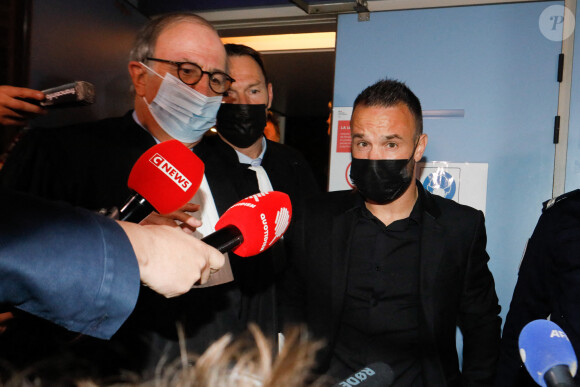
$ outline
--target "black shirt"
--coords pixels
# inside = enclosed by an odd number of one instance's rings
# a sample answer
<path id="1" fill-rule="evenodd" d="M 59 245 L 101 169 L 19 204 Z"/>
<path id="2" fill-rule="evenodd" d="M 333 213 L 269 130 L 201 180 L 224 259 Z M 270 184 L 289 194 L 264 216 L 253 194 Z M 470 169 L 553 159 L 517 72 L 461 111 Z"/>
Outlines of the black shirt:
<path id="1" fill-rule="evenodd" d="M 357 219 L 350 251 L 348 278 L 344 309 L 329 373 L 340 380 L 374 362 L 381 361 L 390 365 L 395 374 L 395 385 L 406 386 L 421 386 L 421 369 L 419 353 L 419 331 L 418 327 L 419 299 L 419 274 L 421 203 L 419 196 L 409 217 L 398 220 L 386 226 L 368 210 L 361 199 L 357 211 Z"/>

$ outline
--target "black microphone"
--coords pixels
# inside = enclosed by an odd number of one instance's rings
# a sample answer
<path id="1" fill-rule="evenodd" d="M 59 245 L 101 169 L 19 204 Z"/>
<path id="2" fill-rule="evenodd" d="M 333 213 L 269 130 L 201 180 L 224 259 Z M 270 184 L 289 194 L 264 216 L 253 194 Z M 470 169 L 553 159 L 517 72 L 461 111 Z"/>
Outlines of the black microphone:
<path id="1" fill-rule="evenodd" d="M 46 108 L 57 108 L 81 106 L 89 105 L 95 102 L 95 88 L 93 84 L 83 81 L 77 81 L 41 91 L 45 94 L 45 100 L 40 101 L 25 99 L 28 102 L 39 105 Z"/>
<path id="2" fill-rule="evenodd" d="M 349 387 L 353 386 L 362 387 L 387 387 L 391 386 L 394 380 L 394 373 L 390 366 L 383 362 L 375 362 L 365 367 L 332 386 L 335 387 Z"/>

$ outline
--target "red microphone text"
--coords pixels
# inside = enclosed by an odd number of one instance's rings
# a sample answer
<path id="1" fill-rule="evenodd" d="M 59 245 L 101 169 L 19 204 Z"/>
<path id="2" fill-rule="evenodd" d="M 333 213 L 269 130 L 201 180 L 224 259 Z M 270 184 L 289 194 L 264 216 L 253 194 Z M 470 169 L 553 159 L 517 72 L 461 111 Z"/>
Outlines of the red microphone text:
<path id="1" fill-rule="evenodd" d="M 264 235 L 263 243 L 260 249 L 260 252 L 263 251 L 267 243 L 269 235 L 269 231 L 268 224 L 266 217 L 264 213 L 261 213 L 260 216 L 261 220 L 263 225 Z"/>
<path id="2" fill-rule="evenodd" d="M 150 162 L 153 164 L 167 176 L 180 188 L 185 192 L 191 187 L 191 182 L 178 170 L 160 154 L 156 153 L 153 157 L 150 158 Z"/>

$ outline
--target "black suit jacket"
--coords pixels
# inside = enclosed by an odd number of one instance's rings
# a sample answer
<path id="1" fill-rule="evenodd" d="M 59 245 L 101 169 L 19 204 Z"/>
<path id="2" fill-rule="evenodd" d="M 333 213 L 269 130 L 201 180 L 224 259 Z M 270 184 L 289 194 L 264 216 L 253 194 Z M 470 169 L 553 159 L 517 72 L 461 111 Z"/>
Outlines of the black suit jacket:
<path id="1" fill-rule="evenodd" d="M 65 201 L 71 204 L 93 210 L 123 205 L 131 192 L 127 185 L 129 174 L 134 164 L 140 155 L 156 143 L 153 137 L 133 120 L 131 111 L 124 116 L 57 128 L 36 128 L 25 133 L 9 156 L 7 162 L 0 171 L 0 186 L 40 196 L 47 199 Z"/>
<path id="2" fill-rule="evenodd" d="M 77 357 L 87 358 L 102 369 L 102 374 L 113 373 L 122 368 L 139 371 L 153 370 L 165 351 L 178 355 L 176 321 L 183 321 L 190 351 L 200 353 L 212 342 L 228 332 L 238 332 L 246 328 L 247 322 L 254 321 L 274 338 L 277 331 L 277 323 L 274 281 L 278 272 L 284 269 L 285 256 L 282 244 L 277 243 L 271 250 L 258 256 L 246 259 L 232 257 L 236 278 L 235 283 L 195 290 L 175 299 L 167 299 L 142 286 L 135 310 L 121 329 L 110 342 L 92 342 L 76 346 Z M 27 133 L 17 145 L 0 174 L 0 185 L 55 200 L 62 200 L 92 210 L 122 205 L 130 194 L 127 183 L 131 169 L 141 154 L 156 143 L 152 136 L 135 122 L 130 111 L 123 117 L 113 118 L 61 128 L 44 128 L 34 129 Z M 234 150 L 217 136 L 205 138 L 193 149 L 205 164 L 205 172 L 220 215 L 242 198 L 259 192 L 255 172 L 240 164 Z M 293 206 L 318 188 L 305 160 L 298 152 L 269 140 L 262 164 L 267 171 L 274 189 L 289 193 Z"/>
<path id="3" fill-rule="evenodd" d="M 501 320 L 498 316 L 500 309 L 495 291 L 493 278 L 487 266 L 489 258 L 485 250 L 486 240 L 483 213 L 428 193 L 417 183 L 423 204 L 420 242 L 420 294 L 421 308 L 420 319 L 421 359 L 423 380 L 426 386 L 492 385 L 498 355 Z M 348 278 L 348 263 L 357 207 L 357 192 L 341 191 L 324 195 L 308 204 L 294 226 L 292 243 L 291 268 L 284 283 L 284 289 L 281 299 L 281 312 L 285 323 L 305 322 L 315 337 L 324 339 L 328 345 L 319 354 L 319 368 L 323 373 L 328 367 L 339 326 Z M 456 326 L 460 327 L 464 336 L 463 371 L 460 374 L 455 342 Z"/>
<path id="4" fill-rule="evenodd" d="M 278 274 L 284 270 L 286 263 L 284 241 L 282 240 L 264 253 L 247 259 L 230 254 L 236 281 L 241 290 L 243 307 L 240 316 L 245 328 L 248 321 L 257 321 L 262 329 L 274 335 L 273 340 L 278 331 L 277 323 L 275 281 Z M 248 170 L 248 165 L 241 164 L 234 149 L 223 141 L 219 136 L 206 136 L 193 150 L 204 162 L 206 167 L 205 173 L 220 217 L 231 206 L 243 198 L 259 192 L 255 171 Z M 267 140 L 267 146 L 261 165 L 266 171 L 274 190 L 288 193 L 293 207 L 297 208 L 309 197 L 318 192 L 317 184 L 308 164 L 300 153 L 286 146 Z"/>
<path id="5" fill-rule="evenodd" d="M 207 288 L 197 289 L 169 301 L 149 291 L 147 302 L 138 302 L 136 311 L 119 336 L 134 336 L 134 332 L 146 328 L 152 344 L 139 355 L 149 352 L 149 356 L 139 361 L 146 361 L 145 365 L 135 364 L 132 368 L 153 370 L 161 357 L 169 352 L 169 359 L 179 355 L 179 348 L 174 321 L 184 321 L 187 348 L 193 353 L 201 353 L 213 342 L 227 333 L 238 334 L 245 331 L 249 322 L 255 322 L 273 343 L 277 341 L 278 321 L 276 280 L 286 265 L 285 241 L 281 240 L 265 252 L 249 258 L 241 258 L 230 252 L 230 261 L 235 278 L 234 282 Z M 205 164 L 205 172 L 219 216 L 223 214 L 231 205 L 246 197 L 259 192 L 255 171 L 248 170 L 248 165 L 240 164 L 236 152 L 218 136 L 206 136 L 193 150 Z M 312 172 L 303 157 L 296 151 L 283 145 L 269 141 L 261 164 L 267 172 L 274 189 L 289 194 L 294 209 L 318 190 Z"/>
<path id="6" fill-rule="evenodd" d="M 501 355 L 498 369 L 496 386 L 508 387 L 519 386 L 537 386 L 521 362 L 518 344 L 518 338 L 525 325 L 534 320 L 550 318 L 566 333 L 573 346 L 576 354 L 580 354 L 580 267 L 579 263 L 580 239 L 580 190 L 576 190 L 557 197 L 548 207 L 546 202 L 541 216 L 528 243 L 519 270 L 518 277 L 504 327 L 501 345 Z M 577 372 L 575 382 L 580 383 L 580 376 Z"/>
<path id="7" fill-rule="evenodd" d="M 259 192 L 255 172 L 248 169 L 248 165 L 240 164 L 235 150 L 227 144 L 218 136 L 206 136 L 199 144 L 194 147 L 194 152 L 204 161 L 206 169 L 205 173 L 220 215 L 232 205 L 243 198 Z M 289 194 L 292 204 L 301 202 L 307 197 L 319 191 L 309 165 L 301 154 L 291 148 L 266 139 L 267 145 L 266 150 L 261 164 L 267 172 L 271 183 L 274 189 Z"/>

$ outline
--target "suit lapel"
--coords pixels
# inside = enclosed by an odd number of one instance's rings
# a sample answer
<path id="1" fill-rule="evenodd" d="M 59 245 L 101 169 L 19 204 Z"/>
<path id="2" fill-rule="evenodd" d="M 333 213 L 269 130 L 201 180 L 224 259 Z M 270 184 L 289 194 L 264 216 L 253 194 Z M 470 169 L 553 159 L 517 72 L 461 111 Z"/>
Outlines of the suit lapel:
<path id="1" fill-rule="evenodd" d="M 436 281 L 436 275 L 442 262 L 445 241 L 445 237 L 443 227 L 439 224 L 438 219 L 440 213 L 438 208 L 429 194 L 425 193 L 422 187 L 419 187 L 419 191 L 422 196 L 423 209 L 421 226 L 420 261 L 420 298 L 429 332 L 432 336 L 434 333 L 434 322 L 436 319 L 436 313 L 434 309 L 434 302 L 435 290 L 437 286 Z"/>
<path id="2" fill-rule="evenodd" d="M 333 333 L 330 337 L 334 337 L 338 328 L 344 300 L 346 292 L 351 242 L 356 219 L 355 212 L 351 205 L 349 209 L 341 211 L 334 216 L 332 225 L 331 258 L 331 287 L 332 313 L 331 320 Z"/>
<path id="3" fill-rule="evenodd" d="M 240 165 L 234 150 L 218 138 L 204 138 L 199 144 L 195 146 L 194 151 L 205 164 L 205 175 L 208 181 L 216 207 L 220 216 L 232 205 L 244 197 L 237 188 L 241 174 L 239 173 Z"/>

